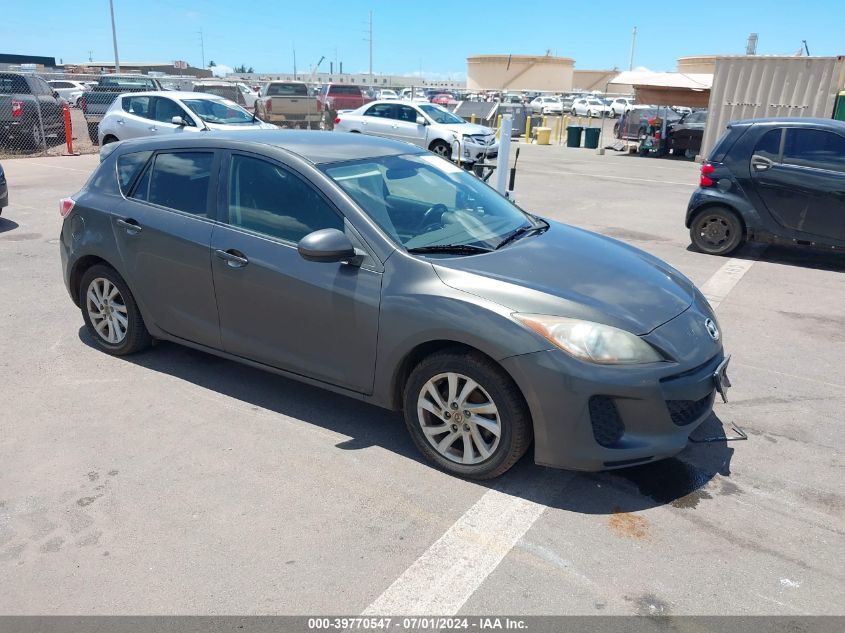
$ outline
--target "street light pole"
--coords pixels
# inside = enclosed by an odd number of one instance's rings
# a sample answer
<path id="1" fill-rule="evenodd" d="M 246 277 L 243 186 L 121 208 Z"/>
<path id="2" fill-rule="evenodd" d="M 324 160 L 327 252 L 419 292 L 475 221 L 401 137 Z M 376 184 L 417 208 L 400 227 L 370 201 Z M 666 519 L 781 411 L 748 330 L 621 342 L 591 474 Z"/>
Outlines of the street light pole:
<path id="1" fill-rule="evenodd" d="M 372 33 L 372 10 L 369 13 L 369 72 L 370 86 L 373 87 L 373 78 L 372 55 L 373 36 Z"/>
<path id="2" fill-rule="evenodd" d="M 629 71 L 633 70 L 633 66 L 635 49 L 637 32 L 637 26 L 633 27 L 631 49 L 629 67 Z"/>
<path id="3" fill-rule="evenodd" d="M 115 21 L 113 4 L 113 0 L 109 0 L 111 18 L 111 22 L 113 39 L 114 56 L 115 64 L 115 73 L 120 73 L 120 68 L 117 42 Z"/>
<path id="4" fill-rule="evenodd" d="M 202 64 L 202 68 L 205 69 L 206 68 L 205 64 L 204 47 L 204 41 L 203 32 L 202 30 L 198 31 L 198 32 L 200 40 L 201 52 Z"/>

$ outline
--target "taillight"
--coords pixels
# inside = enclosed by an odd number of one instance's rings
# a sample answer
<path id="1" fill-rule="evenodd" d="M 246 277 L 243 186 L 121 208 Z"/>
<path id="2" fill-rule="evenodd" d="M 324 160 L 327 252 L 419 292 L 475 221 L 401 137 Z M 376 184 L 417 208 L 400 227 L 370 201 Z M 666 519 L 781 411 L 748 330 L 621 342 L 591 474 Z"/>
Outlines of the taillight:
<path id="1" fill-rule="evenodd" d="M 702 164 L 700 172 L 701 172 L 700 181 L 699 186 L 704 187 L 708 187 L 713 185 L 714 181 L 708 176 L 715 171 L 715 167 L 711 164 L 707 162 Z"/>
<path id="2" fill-rule="evenodd" d="M 12 117 L 17 118 L 22 116 L 23 112 L 24 102 L 19 100 L 11 100 L 12 112 Z"/>
<path id="3" fill-rule="evenodd" d="M 334 120 L 334 124 L 336 125 L 340 123 L 341 121 L 340 117 L 338 117 Z"/>
<path id="4" fill-rule="evenodd" d="M 272 110 L 272 98 L 269 98 L 265 100 L 265 108 L 268 113 L 273 111 Z"/>
<path id="5" fill-rule="evenodd" d="M 72 198 L 68 197 L 60 200 L 60 215 L 65 219 L 73 209 L 75 205 L 75 202 Z"/>

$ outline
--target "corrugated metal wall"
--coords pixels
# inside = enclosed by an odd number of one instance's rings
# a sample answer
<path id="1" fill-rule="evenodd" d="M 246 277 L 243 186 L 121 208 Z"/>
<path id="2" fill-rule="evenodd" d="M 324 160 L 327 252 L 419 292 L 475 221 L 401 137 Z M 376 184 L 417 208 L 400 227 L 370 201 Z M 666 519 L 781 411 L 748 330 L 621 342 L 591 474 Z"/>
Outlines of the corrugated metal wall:
<path id="1" fill-rule="evenodd" d="M 706 157 L 730 121 L 753 118 L 776 117 L 832 117 L 836 95 L 845 83 L 845 57 L 756 57 L 717 58 L 709 103 L 708 123 L 704 133 L 701 155 Z"/>

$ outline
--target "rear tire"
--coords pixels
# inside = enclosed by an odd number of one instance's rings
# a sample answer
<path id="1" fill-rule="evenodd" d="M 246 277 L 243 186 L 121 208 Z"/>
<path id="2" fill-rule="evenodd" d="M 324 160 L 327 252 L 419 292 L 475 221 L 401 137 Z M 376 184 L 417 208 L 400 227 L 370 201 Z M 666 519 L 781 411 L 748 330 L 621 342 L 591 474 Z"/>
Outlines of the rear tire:
<path id="1" fill-rule="evenodd" d="M 528 451 L 532 438 L 532 426 L 528 408 L 517 386 L 501 368 L 481 354 L 456 351 L 442 351 L 424 359 L 412 372 L 406 384 L 404 394 L 404 415 L 407 427 L 416 446 L 431 463 L 448 473 L 471 479 L 487 479 L 499 476 L 512 467 Z"/>
<path id="2" fill-rule="evenodd" d="M 89 137 L 92 143 L 96 145 L 98 144 L 98 123 L 91 123 L 87 124 Z"/>
<path id="3" fill-rule="evenodd" d="M 112 135 L 108 135 L 104 137 L 102 145 L 106 145 L 110 143 L 119 141 L 120 140 L 116 137 Z"/>
<path id="4" fill-rule="evenodd" d="M 131 354 L 149 347 L 152 343 L 152 338 L 148 331 L 132 294 L 124 280 L 112 267 L 105 264 L 98 264 L 85 271 L 80 284 L 79 302 L 87 330 L 100 350 L 112 355 L 119 356 Z"/>
<path id="5" fill-rule="evenodd" d="M 728 207 L 708 207 L 700 212 L 694 217 L 690 227 L 690 235 L 693 246 L 700 251 L 708 254 L 724 256 L 734 251 L 744 242 L 743 226 L 738 216 Z"/>

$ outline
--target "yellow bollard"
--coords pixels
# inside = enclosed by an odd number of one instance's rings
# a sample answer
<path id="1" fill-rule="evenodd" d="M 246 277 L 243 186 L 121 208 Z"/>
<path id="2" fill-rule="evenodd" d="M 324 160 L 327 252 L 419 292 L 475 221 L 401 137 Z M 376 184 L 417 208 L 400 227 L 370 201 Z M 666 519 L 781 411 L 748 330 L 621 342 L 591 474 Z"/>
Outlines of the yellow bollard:
<path id="1" fill-rule="evenodd" d="M 476 123 L 476 116 L 473 112 L 473 114 L 471 114 L 471 123 L 474 124 Z"/>
<path id="2" fill-rule="evenodd" d="M 529 143 L 530 141 L 531 121 L 531 117 L 527 115 L 526 119 L 525 134 L 525 143 Z"/>
<path id="3" fill-rule="evenodd" d="M 542 127 L 548 127 L 547 124 L 548 117 L 544 115 L 542 118 L 542 124 L 541 122 Z"/>
<path id="4" fill-rule="evenodd" d="M 496 127 L 496 136 L 497 140 L 500 139 L 501 133 L 501 128 L 502 116 L 500 113 L 497 118 Z"/>

